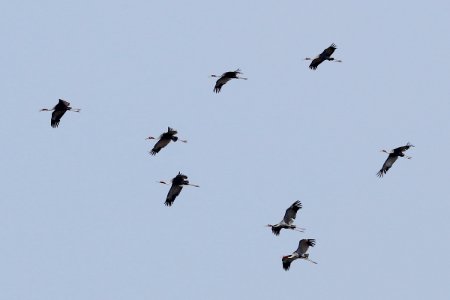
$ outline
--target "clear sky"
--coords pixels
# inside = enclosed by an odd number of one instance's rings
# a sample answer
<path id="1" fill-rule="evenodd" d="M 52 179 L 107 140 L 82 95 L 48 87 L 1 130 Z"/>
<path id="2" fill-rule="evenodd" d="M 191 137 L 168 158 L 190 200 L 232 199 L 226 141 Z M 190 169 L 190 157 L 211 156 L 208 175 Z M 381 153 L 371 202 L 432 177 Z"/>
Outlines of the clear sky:
<path id="1" fill-rule="evenodd" d="M 450 3 L 446 1 L 228 1 L 3 1 L 0 5 L 0 83 L 1 180 L 0 199 L 0 299 L 10 300 L 233 299 L 449 299 L 450 257 L 449 193 L 450 165 L 450 55 Z M 280 222 L 286 208 L 297 199 L 304 205 L 295 222 L 307 232 L 284 231 L 276 238 L 264 224 Z M 294 252 L 301 238 L 315 238 L 318 244 L 308 252 L 318 265 L 296 260 L 287 273 L 281 267 L 281 256 Z M 185 188 L 170 208 L 163 205 L 169 187 L 155 182 L 173 177 L 180 171 L 201 188 Z M 383 179 L 375 177 L 387 156 L 379 150 L 398 147 L 408 142 L 417 146 L 407 151 L 413 160 L 399 159 Z M 154 157 L 148 154 L 154 143 L 143 139 L 161 134 L 169 125 L 190 142 L 171 144 Z M 81 113 L 66 113 L 57 129 L 50 128 L 50 112 L 38 112 L 41 107 L 53 107 L 59 98 L 68 99 Z M 315 71 L 310 71 L 304 57 L 316 55 L 334 42 L 339 47 L 333 56 L 345 62 L 341 64 L 325 62 Z M 213 93 L 214 79 L 207 76 L 241 68 L 248 81 L 229 81 L 218 95 Z"/>

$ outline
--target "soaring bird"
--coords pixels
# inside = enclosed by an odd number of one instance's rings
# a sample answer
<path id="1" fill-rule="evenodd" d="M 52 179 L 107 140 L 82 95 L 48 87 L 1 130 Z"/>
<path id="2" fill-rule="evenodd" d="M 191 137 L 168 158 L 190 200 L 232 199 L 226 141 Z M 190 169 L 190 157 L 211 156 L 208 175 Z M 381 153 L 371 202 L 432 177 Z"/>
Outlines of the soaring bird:
<path id="1" fill-rule="evenodd" d="M 165 203 L 166 206 L 171 206 L 181 191 L 184 186 L 190 186 L 199 187 L 199 186 L 194 184 L 190 184 L 187 176 L 179 172 L 171 181 L 171 187 L 167 195 Z M 163 184 L 169 184 L 164 181 L 158 181 Z"/>
<path id="2" fill-rule="evenodd" d="M 288 209 L 287 207 L 285 214 L 283 218 L 279 223 L 274 225 L 269 224 L 266 226 L 271 227 L 273 233 L 278 236 L 280 233 L 281 229 L 288 229 L 297 230 L 303 232 L 304 228 L 296 229 L 296 225 L 293 224 L 296 217 L 297 211 L 302 208 L 302 205 L 300 201 L 295 201 Z"/>
<path id="3" fill-rule="evenodd" d="M 51 127 L 55 128 L 59 126 L 60 120 L 67 110 L 68 111 L 80 112 L 80 109 L 74 109 L 70 107 L 70 103 L 60 98 L 58 104 L 53 107 L 52 109 L 44 108 L 39 111 L 53 111 L 51 121 Z"/>
<path id="4" fill-rule="evenodd" d="M 216 82 L 214 89 L 215 94 L 216 93 L 219 93 L 223 85 L 225 84 L 232 79 L 241 79 L 246 80 L 249 78 L 239 77 L 239 74 L 243 74 L 240 69 L 237 69 L 237 70 L 224 73 L 220 76 L 216 75 L 211 75 L 211 77 L 217 77 L 219 78 Z"/>
<path id="5" fill-rule="evenodd" d="M 315 239 L 301 239 L 299 243 L 297 250 L 290 255 L 284 256 L 282 257 L 282 261 L 283 269 L 287 271 L 289 269 L 292 262 L 297 259 L 303 259 L 311 262 L 315 264 L 317 264 L 317 263 L 309 259 L 309 254 L 305 253 L 307 252 L 309 247 L 314 247 L 315 245 Z"/>
<path id="6" fill-rule="evenodd" d="M 167 146 L 170 142 L 171 141 L 176 142 L 179 138 L 175 135 L 179 132 L 169 127 L 168 126 L 168 131 L 160 135 L 158 142 L 154 145 L 153 149 L 150 152 L 151 155 L 155 155 L 163 148 Z M 182 142 L 187 144 L 187 140 L 179 140 Z M 155 139 L 154 137 L 150 136 L 149 137 L 145 139 Z"/>
<path id="7" fill-rule="evenodd" d="M 402 146 L 389 151 L 383 150 L 380 151 L 389 154 L 388 158 L 387 158 L 379 172 L 377 174 L 378 177 L 383 177 L 392 166 L 399 156 L 400 157 L 404 157 L 408 159 L 409 159 L 413 158 L 409 156 L 406 156 L 403 152 L 414 146 L 412 145 L 408 142 L 405 146 Z"/>
<path id="8" fill-rule="evenodd" d="M 341 60 L 337 60 L 332 57 L 331 56 L 337 48 L 337 46 L 333 43 L 320 54 L 316 57 L 313 59 L 308 57 L 304 59 L 307 60 L 312 60 L 311 64 L 310 64 L 309 68 L 313 70 L 316 70 L 319 65 L 325 60 L 337 62 L 342 62 Z"/>

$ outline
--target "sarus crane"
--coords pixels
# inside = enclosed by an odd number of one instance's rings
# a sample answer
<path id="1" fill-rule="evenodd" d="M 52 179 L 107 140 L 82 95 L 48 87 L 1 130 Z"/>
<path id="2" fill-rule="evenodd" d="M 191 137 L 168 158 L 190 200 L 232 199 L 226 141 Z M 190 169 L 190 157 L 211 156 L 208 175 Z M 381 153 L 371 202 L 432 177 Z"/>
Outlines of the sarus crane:
<path id="1" fill-rule="evenodd" d="M 277 236 L 280 234 L 281 229 L 289 229 L 296 230 L 302 232 L 305 230 L 302 228 L 296 228 L 296 225 L 293 224 L 295 220 L 296 216 L 298 210 L 302 208 L 302 205 L 300 201 L 295 201 L 288 209 L 287 207 L 285 214 L 283 218 L 279 223 L 274 225 L 269 224 L 266 226 L 271 227 L 273 233 Z"/>
<path id="2" fill-rule="evenodd" d="M 221 75 L 222 76 L 215 75 L 211 75 L 211 77 L 217 77 L 219 78 L 216 82 L 214 89 L 215 94 L 216 93 L 219 93 L 221 90 L 222 86 L 232 79 L 241 79 L 246 80 L 249 78 L 241 77 L 238 75 L 243 74 L 240 69 L 236 69 L 238 70 L 226 72 Z"/>
<path id="3" fill-rule="evenodd" d="M 68 111 L 80 112 L 80 109 L 75 109 L 71 107 L 70 108 L 70 103 L 60 98 L 58 104 L 53 107 L 52 109 L 44 108 L 39 111 L 53 111 L 51 119 L 51 127 L 56 128 L 57 128 L 60 122 L 60 120 L 67 110 Z"/>
<path id="4" fill-rule="evenodd" d="M 168 145 L 171 141 L 175 142 L 179 140 L 179 138 L 176 135 L 178 132 L 170 127 L 168 127 L 168 131 L 160 135 L 158 142 L 154 145 L 153 149 L 149 152 L 152 155 L 156 155 L 160 150 Z M 155 139 L 154 137 L 150 136 L 149 137 L 145 139 Z M 182 142 L 187 144 L 187 140 L 180 140 Z"/>
<path id="5" fill-rule="evenodd" d="M 406 156 L 403 152 L 414 146 L 412 145 L 408 142 L 405 146 L 402 146 L 389 151 L 383 150 L 380 151 L 389 154 L 388 158 L 387 158 L 379 172 L 377 174 L 378 177 L 383 177 L 392 166 L 398 158 L 399 157 L 404 157 L 408 159 L 409 159 L 413 158 L 409 156 Z"/>
<path id="6" fill-rule="evenodd" d="M 337 48 L 337 46 L 333 43 L 320 54 L 317 57 L 313 58 L 306 57 L 305 60 L 312 60 L 311 64 L 310 64 L 309 68 L 313 70 L 316 70 L 319 65 L 325 60 L 337 62 L 342 62 L 341 60 L 337 60 L 331 56 Z"/>
<path id="7" fill-rule="evenodd" d="M 175 200 L 176 198 L 180 193 L 184 186 L 190 186 L 199 187 L 199 185 L 191 184 L 189 183 L 188 178 L 188 177 L 180 172 L 171 180 L 171 187 L 167 195 L 165 203 L 166 206 L 171 206 Z M 169 184 L 165 181 L 159 181 L 159 183 L 164 184 Z"/>
<path id="8" fill-rule="evenodd" d="M 315 239 L 301 239 L 299 243 L 298 249 L 295 251 L 290 255 L 284 256 L 282 257 L 282 261 L 283 269 L 287 271 L 289 269 L 292 262 L 297 259 L 303 259 L 315 264 L 317 264 L 317 263 L 309 259 L 309 254 L 305 252 L 307 252 L 310 246 L 313 247 L 315 246 Z"/>

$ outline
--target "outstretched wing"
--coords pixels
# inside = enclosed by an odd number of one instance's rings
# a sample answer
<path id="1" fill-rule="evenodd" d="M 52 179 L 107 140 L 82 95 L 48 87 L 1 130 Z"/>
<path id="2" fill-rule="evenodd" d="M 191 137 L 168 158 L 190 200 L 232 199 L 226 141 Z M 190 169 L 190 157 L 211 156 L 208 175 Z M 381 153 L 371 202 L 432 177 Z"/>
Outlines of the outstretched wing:
<path id="1" fill-rule="evenodd" d="M 167 206 L 171 206 L 175 200 L 176 198 L 180 193 L 183 187 L 182 185 L 175 185 L 173 183 L 170 189 L 166 198 L 165 205 Z"/>
<path id="2" fill-rule="evenodd" d="M 70 103 L 62 99 L 60 99 L 59 98 L 58 105 L 68 107 L 70 106 Z"/>
<path id="3" fill-rule="evenodd" d="M 299 201 L 295 201 L 286 211 L 283 220 L 284 222 L 289 225 L 292 225 L 296 217 L 297 211 L 302 208 L 301 202 Z"/>
<path id="4" fill-rule="evenodd" d="M 288 269 L 289 271 L 292 261 L 293 261 L 298 258 L 298 255 L 293 254 L 291 255 L 284 256 L 283 255 L 282 260 L 283 269 L 287 271 Z"/>
<path id="5" fill-rule="evenodd" d="M 173 135 L 177 134 L 177 130 L 174 129 L 170 127 L 168 127 L 168 129 L 167 133 L 168 133 L 172 135 Z"/>
<path id="6" fill-rule="evenodd" d="M 274 235 L 278 236 L 280 234 L 281 228 L 282 227 L 278 226 L 274 225 L 276 226 L 271 226 L 271 229 Z"/>
<path id="7" fill-rule="evenodd" d="M 393 149 L 393 152 L 396 153 L 402 153 L 407 150 L 411 147 L 415 147 L 409 143 L 406 144 L 408 145 L 403 146 Z"/>
<path id="8" fill-rule="evenodd" d="M 223 85 L 227 83 L 232 78 L 225 77 L 226 72 L 222 77 L 217 80 L 215 85 L 214 90 L 215 93 L 219 93 Z"/>
<path id="9" fill-rule="evenodd" d="M 321 53 L 320 56 L 329 57 L 332 55 L 337 48 L 335 44 L 334 43 L 332 44 Z"/>
<path id="10" fill-rule="evenodd" d="M 316 70 L 319 65 L 324 61 L 324 60 L 325 59 L 320 56 L 319 56 L 312 60 L 312 61 L 309 67 L 310 69 L 315 70 Z"/>
<path id="11" fill-rule="evenodd" d="M 170 143 L 171 139 L 169 138 L 170 139 L 160 138 L 156 144 L 155 144 L 153 148 L 150 152 L 151 155 L 156 155 L 161 149 L 165 147 Z"/>
<path id="12" fill-rule="evenodd" d="M 64 110 L 54 110 L 52 114 L 51 123 L 51 127 L 56 128 L 57 128 L 60 122 L 60 120 L 67 110 L 63 109 Z"/>
<path id="13" fill-rule="evenodd" d="M 392 166 L 397 159 L 399 157 L 396 155 L 390 154 L 384 163 L 382 167 L 378 173 L 377 174 L 378 177 L 383 177 L 383 175 L 387 173 L 387 172 Z"/>
<path id="14" fill-rule="evenodd" d="M 309 246 L 314 247 L 315 243 L 315 239 L 303 239 L 301 240 L 300 240 L 298 248 L 295 252 L 300 256 L 304 255 L 308 250 Z"/>

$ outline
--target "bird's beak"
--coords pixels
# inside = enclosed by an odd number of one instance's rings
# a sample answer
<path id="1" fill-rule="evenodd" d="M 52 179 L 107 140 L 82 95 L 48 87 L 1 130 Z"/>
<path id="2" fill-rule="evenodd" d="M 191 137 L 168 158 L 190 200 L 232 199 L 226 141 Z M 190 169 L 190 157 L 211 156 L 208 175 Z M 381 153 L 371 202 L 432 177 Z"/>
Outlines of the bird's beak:
<path id="1" fill-rule="evenodd" d="M 149 139 L 154 139 L 154 137 L 150 137 L 152 136 L 148 137 L 147 136 L 146 140 L 148 139 L 151 140 Z"/>

